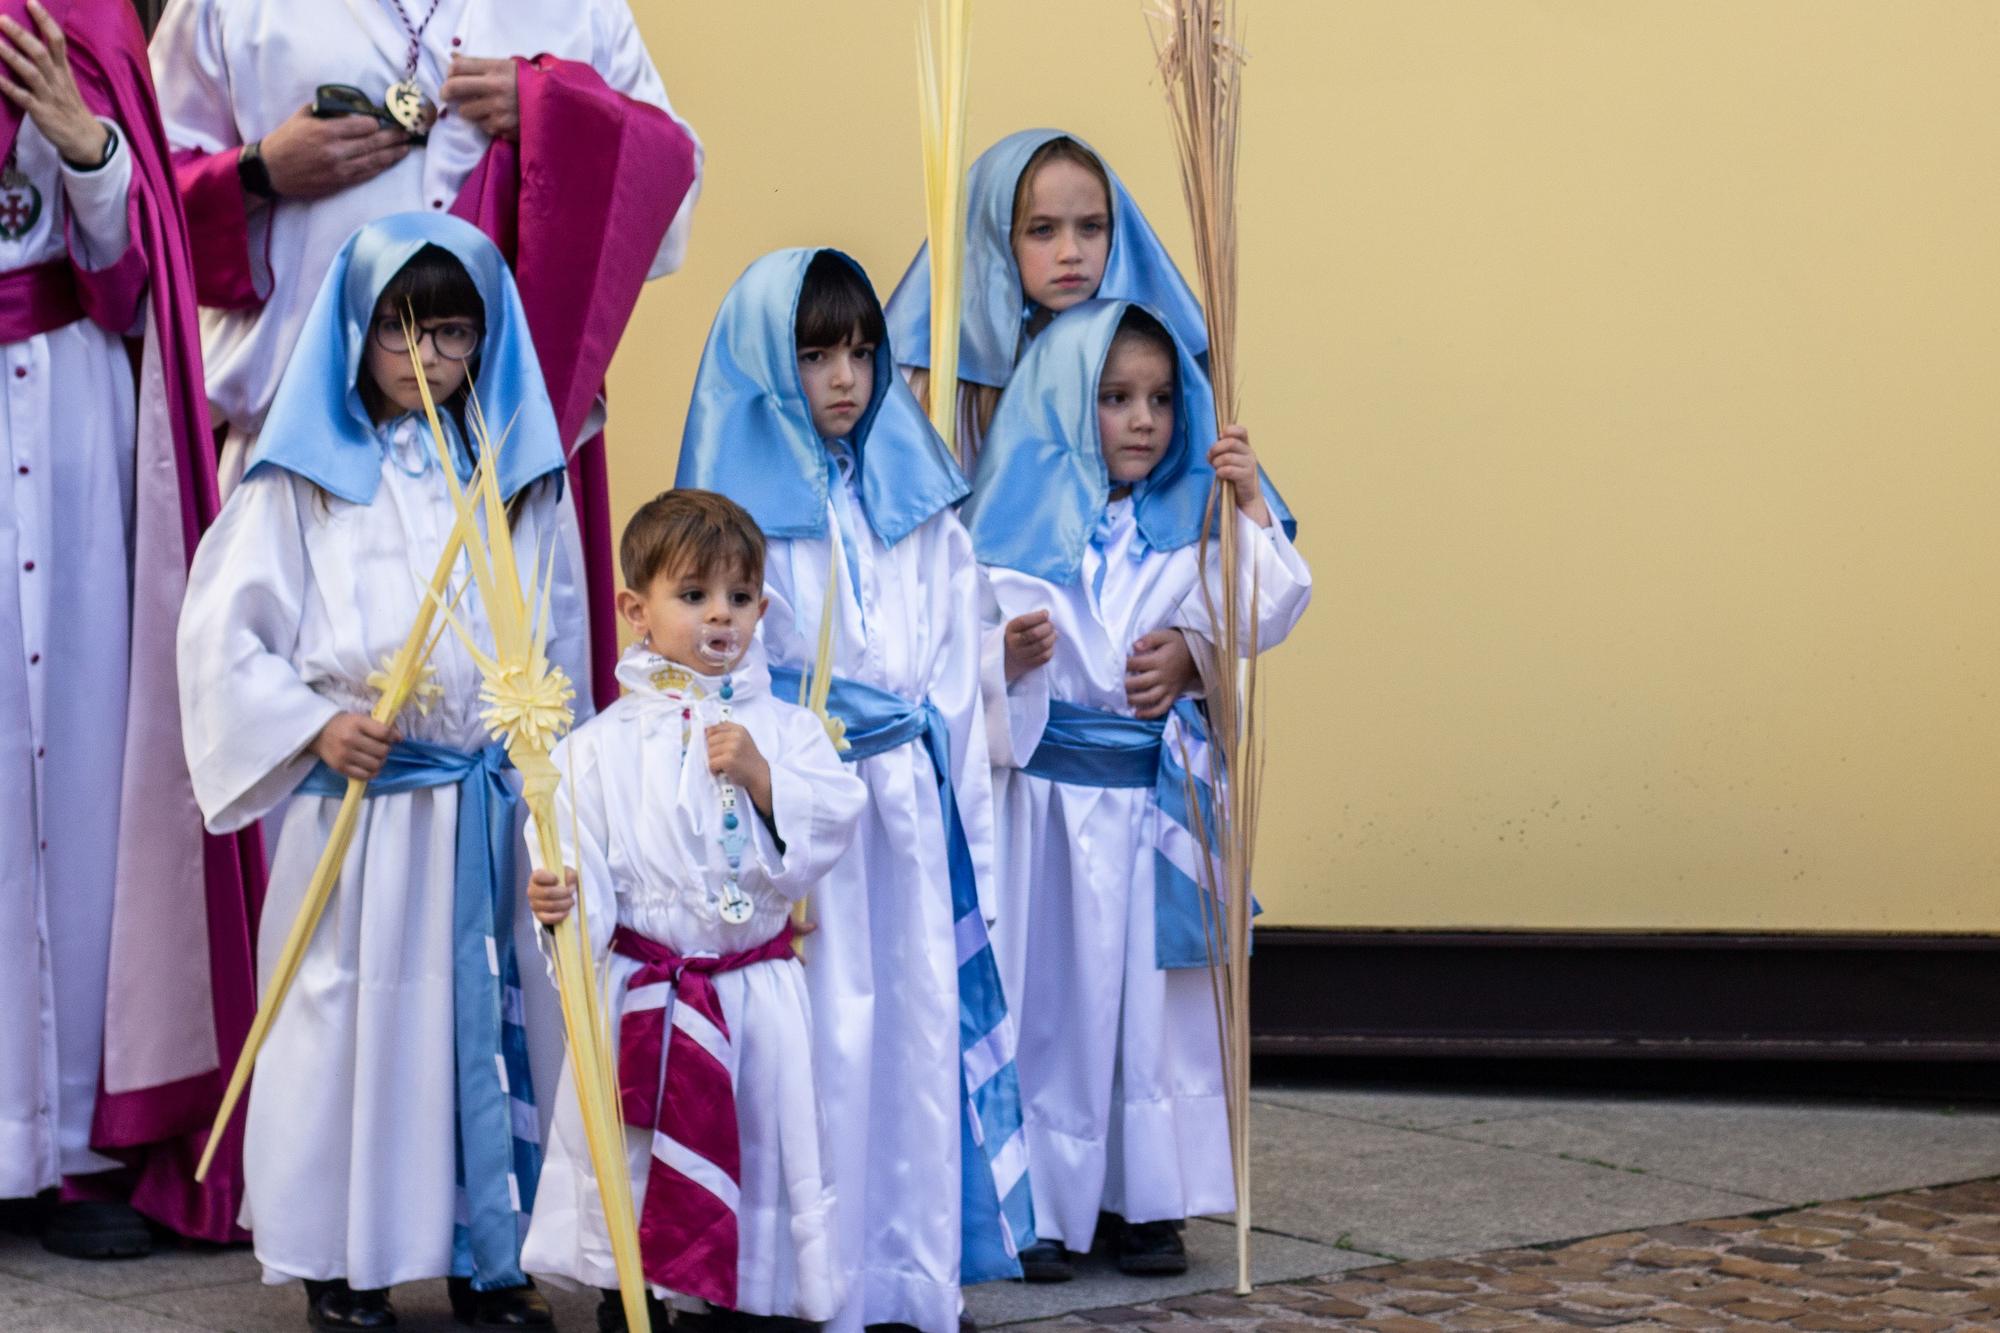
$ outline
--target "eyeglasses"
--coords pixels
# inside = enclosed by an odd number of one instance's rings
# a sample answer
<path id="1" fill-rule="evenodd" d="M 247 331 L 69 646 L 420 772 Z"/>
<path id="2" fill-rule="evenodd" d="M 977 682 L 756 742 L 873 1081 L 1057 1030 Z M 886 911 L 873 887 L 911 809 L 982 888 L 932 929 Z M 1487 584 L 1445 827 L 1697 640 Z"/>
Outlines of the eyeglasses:
<path id="1" fill-rule="evenodd" d="M 470 359 L 478 349 L 483 333 L 477 325 L 462 321 L 447 321 L 418 330 L 417 341 L 419 345 L 428 337 L 438 355 L 448 360 L 461 362 Z M 377 346 L 390 353 L 407 354 L 412 343 L 400 317 L 385 317 L 374 321 L 371 335 Z"/>

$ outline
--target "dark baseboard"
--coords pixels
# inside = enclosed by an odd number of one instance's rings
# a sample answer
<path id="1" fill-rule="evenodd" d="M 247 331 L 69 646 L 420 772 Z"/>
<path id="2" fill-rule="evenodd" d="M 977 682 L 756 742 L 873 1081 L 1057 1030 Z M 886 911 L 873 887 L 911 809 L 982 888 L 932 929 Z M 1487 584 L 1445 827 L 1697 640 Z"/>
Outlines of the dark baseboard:
<path id="1" fill-rule="evenodd" d="M 1659 1060 L 1722 1059 L 1957 1061 L 2000 1059 L 2000 937 L 1919 935 L 1340 930 L 1273 928 L 1258 931 L 1252 979 L 1253 1050 L 1258 1056 L 1538 1057 Z"/>

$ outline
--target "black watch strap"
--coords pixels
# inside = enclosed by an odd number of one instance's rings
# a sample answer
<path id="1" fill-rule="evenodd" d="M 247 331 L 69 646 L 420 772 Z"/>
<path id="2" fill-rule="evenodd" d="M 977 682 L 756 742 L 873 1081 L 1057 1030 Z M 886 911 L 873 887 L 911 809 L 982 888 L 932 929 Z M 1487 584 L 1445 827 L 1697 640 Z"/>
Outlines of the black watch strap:
<path id="1" fill-rule="evenodd" d="M 98 160 L 92 163 L 78 163 L 66 157 L 61 158 L 65 166 L 75 172 L 87 174 L 98 171 L 109 165 L 117 152 L 119 137 L 117 133 L 108 131 L 105 143 Z"/>
<path id="2" fill-rule="evenodd" d="M 262 156 L 260 142 L 253 142 L 244 146 L 239 152 L 237 168 L 240 183 L 246 192 L 265 199 L 277 199 L 277 192 L 273 186 L 267 165 Z"/>

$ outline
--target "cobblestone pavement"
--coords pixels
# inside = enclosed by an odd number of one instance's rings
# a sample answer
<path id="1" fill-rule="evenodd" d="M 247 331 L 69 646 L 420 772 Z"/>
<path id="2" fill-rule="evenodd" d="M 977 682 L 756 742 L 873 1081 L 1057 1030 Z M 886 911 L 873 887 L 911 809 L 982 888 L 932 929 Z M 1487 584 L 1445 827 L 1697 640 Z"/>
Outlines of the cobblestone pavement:
<path id="1" fill-rule="evenodd" d="M 1007 1333 L 1066 1333 L 1070 1330 L 1138 1325 L 1147 1333 L 1181 1333 L 1198 1328 L 1264 1333 L 1311 1333 L 1323 1329 L 1358 1329 L 1384 1333 L 1437 1333 L 1564 1328 L 1675 1330 L 1751 1327 L 1834 1333 L 2000 1329 L 2000 1178 L 1785 1211 L 1661 1226 L 1546 1247 L 1503 1249 L 1456 1259 L 1430 1259 L 1350 1270 L 1329 1277 L 1264 1286 L 1247 1298 L 1210 1294 L 1094 1310 L 1012 1327 Z"/>

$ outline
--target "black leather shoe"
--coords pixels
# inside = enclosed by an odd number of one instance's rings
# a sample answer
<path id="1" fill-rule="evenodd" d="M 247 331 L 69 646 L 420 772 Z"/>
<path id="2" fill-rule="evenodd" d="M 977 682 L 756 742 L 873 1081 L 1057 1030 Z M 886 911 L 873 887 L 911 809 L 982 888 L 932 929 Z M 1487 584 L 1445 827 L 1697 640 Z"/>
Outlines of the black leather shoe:
<path id="1" fill-rule="evenodd" d="M 150 1253 L 153 1239 L 144 1219 L 126 1203 L 78 1201 L 55 1204 L 49 1213 L 40 1233 L 43 1246 L 49 1251 L 69 1257 L 94 1260 L 141 1257 Z"/>
<path id="2" fill-rule="evenodd" d="M 1058 1283 L 1070 1281 L 1075 1275 L 1071 1258 L 1062 1242 L 1053 1240 L 1041 1240 L 1019 1252 L 1023 1280 L 1029 1283 Z"/>
<path id="3" fill-rule="evenodd" d="M 1187 1272 L 1188 1261 L 1179 1229 L 1169 1220 L 1124 1225 L 1117 1241 L 1116 1262 L 1120 1271 L 1129 1275 L 1175 1275 Z"/>
<path id="4" fill-rule="evenodd" d="M 304 1284 L 308 1303 L 307 1323 L 316 1328 L 343 1330 L 379 1330 L 396 1328 L 397 1320 L 386 1289 L 353 1290 L 345 1280 L 318 1281 L 306 1280 Z"/>
<path id="5" fill-rule="evenodd" d="M 596 1313 L 596 1326 L 599 1333 L 628 1333 L 628 1324 L 625 1315 L 621 1294 L 617 1289 L 604 1290 L 600 1289 L 600 1301 Z M 684 1333 L 688 1333 L 693 1326 L 690 1321 L 697 1317 L 684 1312 L 671 1319 L 665 1304 L 648 1292 L 646 1299 L 649 1320 L 654 1333 L 667 1333 L 670 1322 Z"/>
<path id="6" fill-rule="evenodd" d="M 530 1281 L 522 1285 L 486 1291 L 475 1290 L 470 1279 L 448 1278 L 448 1291 L 455 1320 L 462 1325 L 478 1328 L 552 1327 L 554 1322 L 551 1307 Z"/>

